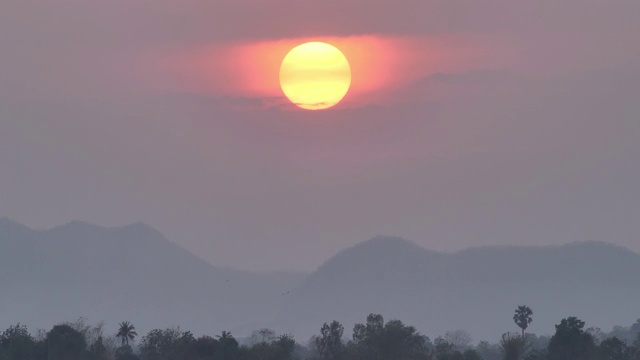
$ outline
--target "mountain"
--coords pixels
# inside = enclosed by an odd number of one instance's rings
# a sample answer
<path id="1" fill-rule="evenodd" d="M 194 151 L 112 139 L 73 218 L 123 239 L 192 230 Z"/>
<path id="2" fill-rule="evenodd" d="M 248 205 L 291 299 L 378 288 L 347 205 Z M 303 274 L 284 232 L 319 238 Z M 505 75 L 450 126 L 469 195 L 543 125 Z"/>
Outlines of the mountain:
<path id="1" fill-rule="evenodd" d="M 80 222 L 74 222 L 48 230 L 34 230 L 4 218 L 0 221 L 0 321 L 6 326 L 20 322 L 33 328 L 50 328 L 53 324 L 76 319 L 81 316 L 93 321 L 107 320 L 112 328 L 119 321 L 133 321 L 141 334 L 153 328 L 181 325 L 196 333 L 214 334 L 224 330 L 243 333 L 262 327 L 273 320 L 275 310 L 282 302 L 283 293 L 298 285 L 306 275 L 301 273 L 272 273 L 258 274 L 214 267 L 164 238 L 161 234 L 148 226 L 139 223 L 122 227 L 106 228 Z"/>
<path id="2" fill-rule="evenodd" d="M 470 332 L 475 340 L 497 340 L 503 332 L 519 330 L 512 321 L 513 312 L 517 305 L 529 305 L 534 311 L 534 321 L 528 330 L 540 334 L 552 334 L 555 326 L 562 318 L 575 315 L 587 321 L 587 326 L 598 326 L 604 329 L 617 325 L 632 324 L 640 315 L 637 307 L 640 296 L 640 255 L 621 247 L 598 242 L 576 243 L 561 246 L 539 247 L 491 247 L 470 249 L 453 253 L 440 253 L 427 250 L 400 238 L 378 237 L 343 251 L 327 261 L 292 293 L 277 320 L 282 329 L 305 337 L 318 333 L 321 324 L 335 319 L 344 323 L 346 336 L 350 336 L 353 324 L 364 321 L 368 313 L 381 313 L 388 319 L 399 319 L 417 327 L 420 331 L 433 338 L 449 330 L 464 329 Z"/>
<path id="3" fill-rule="evenodd" d="M 535 312 L 529 332 L 549 335 L 562 317 L 576 316 L 605 330 L 615 325 L 629 325 L 640 317 L 637 307 L 640 294 L 640 255 L 618 246 L 594 242 L 547 247 L 484 247 L 448 253 L 430 251 L 401 238 L 378 237 L 340 252 L 312 273 L 253 273 L 215 267 L 171 242 L 154 229 L 140 223 L 110 229 L 77 221 L 48 230 L 34 230 L 6 219 L 0 219 L 0 330 L 18 322 L 26 324 L 33 330 L 84 317 L 93 322 L 107 319 L 107 326 L 113 328 L 120 321 L 133 321 L 141 335 L 154 328 L 180 325 L 196 334 L 215 334 L 227 329 L 237 336 L 246 336 L 256 329 L 268 326 L 280 333 L 291 333 L 301 342 L 318 333 L 323 322 L 339 320 L 346 326 L 345 336 L 350 336 L 354 322 L 363 322 L 369 313 L 381 313 L 388 319 L 400 319 L 433 338 L 449 330 L 466 329 L 477 340 L 496 341 L 503 332 L 518 331 L 511 318 L 517 305 L 528 304 Z"/>

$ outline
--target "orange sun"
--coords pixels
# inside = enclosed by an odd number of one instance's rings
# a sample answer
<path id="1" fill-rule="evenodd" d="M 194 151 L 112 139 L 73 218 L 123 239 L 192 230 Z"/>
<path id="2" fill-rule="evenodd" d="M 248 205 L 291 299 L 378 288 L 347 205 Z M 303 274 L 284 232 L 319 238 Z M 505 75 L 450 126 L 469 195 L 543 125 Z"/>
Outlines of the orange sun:
<path id="1" fill-rule="evenodd" d="M 289 100 L 300 108 L 311 110 L 327 109 L 339 103 L 347 93 L 351 84 L 351 69 L 347 59 L 340 50 L 333 46 L 322 42 L 308 42 L 293 48 L 282 61 L 280 69 L 280 84 L 284 93 Z"/>

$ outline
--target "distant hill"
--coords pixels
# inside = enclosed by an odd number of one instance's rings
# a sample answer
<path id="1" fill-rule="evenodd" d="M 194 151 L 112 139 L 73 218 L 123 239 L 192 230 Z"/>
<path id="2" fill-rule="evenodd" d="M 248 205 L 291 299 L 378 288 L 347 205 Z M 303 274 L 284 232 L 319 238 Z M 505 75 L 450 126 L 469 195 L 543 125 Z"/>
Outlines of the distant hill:
<path id="1" fill-rule="evenodd" d="M 552 247 L 487 247 L 447 253 L 429 251 L 401 238 L 379 237 L 340 252 L 311 274 L 297 273 L 271 273 L 259 274 L 215 267 L 176 245 L 148 226 L 139 223 L 110 229 L 76 221 L 50 230 L 34 230 L 6 219 L 0 219 L 0 330 L 15 322 L 25 323 L 33 330 L 83 316 L 94 322 L 107 320 L 110 327 L 123 320 L 133 321 L 141 335 L 153 328 L 180 325 L 196 334 L 215 334 L 225 329 L 240 337 L 249 335 L 253 330 L 265 327 L 292 334 L 301 342 L 318 333 L 323 322 L 339 320 L 346 326 L 345 336 L 350 336 L 353 324 L 362 321 L 372 312 L 403 320 L 433 338 L 449 330 L 466 329 L 478 340 L 496 341 L 504 331 L 518 331 L 511 318 L 516 305 L 527 304 L 534 309 L 534 320 L 529 330 L 539 334 L 550 333 L 561 318 L 574 315 L 586 320 L 588 325 L 608 330 L 614 325 L 630 325 L 640 316 L 640 255 L 623 248 L 598 242 L 578 243 Z"/>
<path id="2" fill-rule="evenodd" d="M 0 327 L 5 328 L 10 324 L 20 322 L 28 325 L 33 329 L 40 327 L 49 329 L 52 324 L 84 317 L 92 321 L 108 320 L 113 328 L 118 321 L 131 320 L 142 333 L 154 328 L 181 325 L 196 333 L 214 334 L 224 329 L 239 333 L 247 333 L 254 329 L 265 326 L 273 320 L 276 308 L 281 304 L 284 293 L 300 283 L 306 275 L 302 273 L 274 273 L 258 274 L 214 267 L 164 238 L 160 233 L 142 223 L 122 227 L 108 228 L 77 222 L 43 231 L 34 230 L 4 218 L 0 220 Z"/>
<path id="3" fill-rule="evenodd" d="M 449 330 L 464 329 L 470 332 L 476 340 L 497 340 L 503 332 L 519 330 L 512 321 L 513 312 L 517 305 L 527 304 L 534 309 L 534 321 L 529 330 L 538 334 L 553 333 L 555 324 L 564 317 L 575 315 L 587 321 L 587 325 L 609 329 L 614 325 L 630 325 L 640 316 L 640 256 L 624 248 L 597 242 L 579 243 L 550 247 L 491 247 L 471 249 L 453 253 L 441 253 L 429 251 L 400 238 L 379 237 L 342 251 L 324 264 L 301 285 L 289 299 L 277 322 L 287 330 L 305 337 L 318 332 L 321 323 L 335 319 L 342 321 L 349 337 L 354 323 L 364 321 L 367 314 L 373 312 L 383 314 L 387 319 L 396 318 L 416 326 L 422 332 L 433 338 Z"/>

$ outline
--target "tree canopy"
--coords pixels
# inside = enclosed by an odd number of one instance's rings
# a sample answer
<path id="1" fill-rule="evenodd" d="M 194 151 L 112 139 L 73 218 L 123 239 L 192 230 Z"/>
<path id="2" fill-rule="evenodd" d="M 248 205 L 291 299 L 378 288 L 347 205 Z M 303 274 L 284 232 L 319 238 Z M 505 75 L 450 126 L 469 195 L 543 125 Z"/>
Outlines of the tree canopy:
<path id="1" fill-rule="evenodd" d="M 564 318 L 555 327 L 555 332 L 551 338 L 528 333 L 524 337 L 517 333 L 506 333 L 495 343 L 483 341 L 474 346 L 469 335 L 463 330 L 450 331 L 432 341 L 413 327 L 395 319 L 387 321 L 379 314 L 370 314 L 363 323 L 355 324 L 350 335 L 346 334 L 344 326 L 338 320 L 323 324 L 308 344 L 298 343 L 288 334 L 277 334 L 274 330 L 263 328 L 253 332 L 254 336 L 238 340 L 227 330 L 214 337 L 206 335 L 197 337 L 189 331 L 184 331 L 177 327 L 151 330 L 141 338 L 137 346 L 122 340 L 123 336 L 131 342 L 131 333 L 136 330 L 130 322 L 120 322 L 117 333 L 103 334 L 101 322 L 96 326 L 88 325 L 84 319 L 54 326 L 49 332 L 39 332 L 35 337 L 30 334 L 26 326 L 20 324 L 12 325 L 0 333 L 0 360 L 640 360 L 640 334 L 635 332 L 638 322 L 628 327 L 615 327 L 613 331 L 606 333 L 596 328 L 585 329 L 585 322 L 575 317 Z M 597 342 L 593 334 L 598 334 Z M 629 341 L 634 335 L 636 340 Z"/>

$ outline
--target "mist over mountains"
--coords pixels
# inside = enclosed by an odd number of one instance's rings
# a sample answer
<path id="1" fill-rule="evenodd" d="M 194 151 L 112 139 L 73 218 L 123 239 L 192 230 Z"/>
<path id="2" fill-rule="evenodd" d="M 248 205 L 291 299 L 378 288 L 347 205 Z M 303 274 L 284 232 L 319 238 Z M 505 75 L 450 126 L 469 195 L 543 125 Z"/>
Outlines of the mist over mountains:
<path id="1" fill-rule="evenodd" d="M 418 330 L 433 338 L 449 330 L 467 329 L 476 340 L 496 340 L 503 332 L 516 330 L 510 316 L 517 305 L 527 304 L 534 309 L 534 321 L 529 331 L 541 334 L 552 333 L 554 325 L 563 317 L 578 316 L 592 325 L 607 329 L 618 324 L 629 324 L 639 317 L 637 306 L 640 295 L 640 255 L 621 247 L 599 242 L 577 243 L 551 247 L 485 247 L 447 253 L 429 251 L 401 238 L 378 237 L 337 253 L 311 274 L 282 272 L 255 273 L 215 267 L 169 241 L 158 232 L 142 223 L 109 229 L 77 221 L 48 230 L 34 230 L 6 219 L 0 219 L 0 319 L 5 326 L 20 321 L 32 328 L 48 328 L 53 324 L 82 316 L 91 320 L 132 321 L 141 332 L 173 323 L 196 333 L 218 333 L 224 329 L 242 337 L 259 328 L 270 327 L 281 333 L 292 333 L 300 342 L 317 333 L 323 322 L 339 319 L 348 329 L 371 313 L 382 313 L 387 319 L 396 318 L 416 326 Z"/>
<path id="2" fill-rule="evenodd" d="M 470 332 L 476 340 L 489 340 L 498 338 L 504 332 L 514 330 L 511 311 L 519 304 L 527 304 L 534 309 L 534 321 L 529 330 L 540 334 L 553 333 L 554 325 L 564 317 L 576 315 L 593 325 L 606 329 L 618 324 L 631 324 L 638 316 L 637 303 L 640 298 L 640 256 L 623 248 L 599 242 L 581 243 L 550 247 L 493 247 L 470 249 L 449 254 L 429 251 L 401 238 L 374 238 L 342 252 L 325 263 L 302 284 L 279 319 L 290 326 L 292 331 L 306 333 L 314 329 L 304 327 L 328 319 L 341 319 L 347 328 L 372 312 L 383 314 L 389 318 L 397 318 L 415 325 L 432 338 L 449 330 L 464 329 Z"/>
<path id="3" fill-rule="evenodd" d="M 0 286 L 2 293 L 0 304 L 0 321 L 10 324 L 20 322 L 33 326 L 48 328 L 53 324 L 82 316 L 95 321 L 104 320 L 115 322 L 130 318 L 142 331 L 171 324 L 188 326 L 194 332 L 218 332 L 223 330 L 241 332 L 265 326 L 273 317 L 273 312 L 281 303 L 282 292 L 289 290 L 303 280 L 303 274 L 289 273 L 269 273 L 259 274 L 215 267 L 169 241 L 153 229 L 143 224 L 136 224 L 114 228 L 105 228 L 81 222 L 74 222 L 50 230 L 36 231 L 4 219 L 0 221 Z"/>

